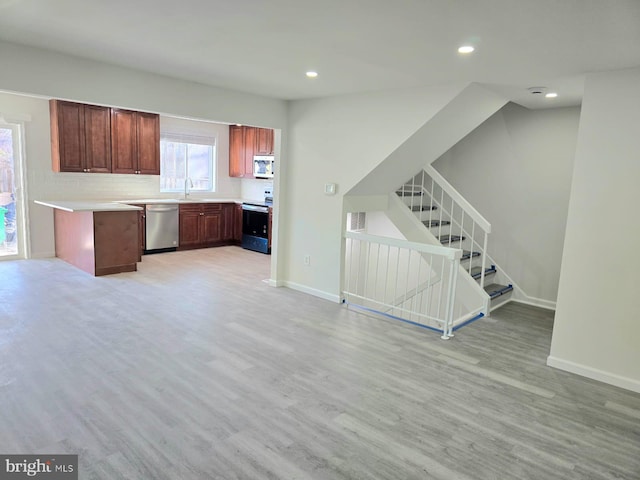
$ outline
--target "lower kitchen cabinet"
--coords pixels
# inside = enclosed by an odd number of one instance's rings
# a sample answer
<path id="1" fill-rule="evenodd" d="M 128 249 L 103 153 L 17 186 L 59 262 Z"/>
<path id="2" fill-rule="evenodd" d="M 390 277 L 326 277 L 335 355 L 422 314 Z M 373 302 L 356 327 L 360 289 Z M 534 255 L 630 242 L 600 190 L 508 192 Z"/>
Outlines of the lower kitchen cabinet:
<path id="1" fill-rule="evenodd" d="M 202 239 L 204 246 L 215 244 L 217 244 L 222 241 L 223 223 L 223 219 L 222 204 L 202 204 L 202 211 L 201 215 L 202 223 Z"/>
<path id="2" fill-rule="evenodd" d="M 139 216 L 137 210 L 117 211 L 70 211 L 54 208 L 55 253 L 57 257 L 95 276 L 107 275 L 116 273 L 136 271 L 139 258 L 139 238 L 138 234 Z"/>
<path id="3" fill-rule="evenodd" d="M 223 205 L 223 240 L 227 242 L 233 242 L 235 238 L 235 232 L 236 228 L 235 221 L 235 212 L 237 205 L 233 203 L 227 203 Z"/>
<path id="4" fill-rule="evenodd" d="M 232 215 L 235 204 L 229 203 L 193 203 L 193 204 L 180 204 L 179 216 L 180 232 L 179 249 L 187 249 L 202 248 L 233 243 L 233 220 Z"/>
<path id="5" fill-rule="evenodd" d="M 142 261 L 142 255 L 144 254 L 146 239 L 146 221 L 145 204 L 131 204 L 134 206 L 140 207 L 143 209 L 138 212 L 138 237 L 139 243 L 138 262 Z"/>
<path id="6" fill-rule="evenodd" d="M 233 239 L 234 243 L 240 245 L 242 241 L 243 217 L 243 212 L 241 203 L 234 205 L 234 216 L 233 223 L 234 221 Z"/>

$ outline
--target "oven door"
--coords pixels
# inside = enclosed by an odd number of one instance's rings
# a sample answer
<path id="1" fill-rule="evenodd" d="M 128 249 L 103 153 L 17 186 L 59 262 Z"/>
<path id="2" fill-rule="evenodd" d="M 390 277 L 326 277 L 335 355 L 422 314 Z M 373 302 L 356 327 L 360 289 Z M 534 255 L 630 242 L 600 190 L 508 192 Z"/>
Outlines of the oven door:
<path id="1" fill-rule="evenodd" d="M 251 250 L 269 254 L 268 241 L 268 224 L 269 212 L 268 207 L 248 204 L 243 204 L 242 209 L 243 218 L 242 237 L 241 247 Z"/>

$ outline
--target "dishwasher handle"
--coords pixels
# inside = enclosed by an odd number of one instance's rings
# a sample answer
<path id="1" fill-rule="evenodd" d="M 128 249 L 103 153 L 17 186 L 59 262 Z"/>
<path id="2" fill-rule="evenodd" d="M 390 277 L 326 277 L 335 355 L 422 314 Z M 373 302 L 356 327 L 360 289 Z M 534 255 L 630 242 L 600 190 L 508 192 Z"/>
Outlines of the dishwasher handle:
<path id="1" fill-rule="evenodd" d="M 147 205 L 146 207 L 146 211 L 149 212 L 168 212 L 175 211 L 179 209 L 178 205 Z"/>

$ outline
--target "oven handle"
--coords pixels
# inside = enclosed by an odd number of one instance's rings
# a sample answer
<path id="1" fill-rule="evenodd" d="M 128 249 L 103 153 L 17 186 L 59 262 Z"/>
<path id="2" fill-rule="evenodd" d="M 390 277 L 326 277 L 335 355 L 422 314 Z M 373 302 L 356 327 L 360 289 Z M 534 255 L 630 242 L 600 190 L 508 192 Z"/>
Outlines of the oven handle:
<path id="1" fill-rule="evenodd" d="M 259 212 L 264 213 L 268 213 L 270 208 L 261 206 L 247 204 L 243 204 L 242 207 L 243 210 L 247 210 Z"/>

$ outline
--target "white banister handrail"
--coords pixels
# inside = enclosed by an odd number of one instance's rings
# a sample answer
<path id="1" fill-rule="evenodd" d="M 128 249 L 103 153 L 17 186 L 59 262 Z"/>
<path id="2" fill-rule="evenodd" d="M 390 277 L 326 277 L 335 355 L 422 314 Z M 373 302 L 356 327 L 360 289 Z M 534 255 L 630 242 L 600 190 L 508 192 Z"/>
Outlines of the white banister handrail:
<path id="1" fill-rule="evenodd" d="M 462 255 L 462 250 L 440 246 L 414 242 L 396 238 L 379 236 L 350 231 L 345 231 L 345 238 L 349 238 L 366 242 L 375 243 L 418 251 L 418 252 L 442 256 L 449 260 L 459 260 Z"/>
<path id="2" fill-rule="evenodd" d="M 433 166 L 429 164 L 424 167 L 425 172 L 442 188 L 444 192 L 448 194 L 486 233 L 491 233 L 491 224 L 466 200 L 442 175 L 437 172 Z"/>

